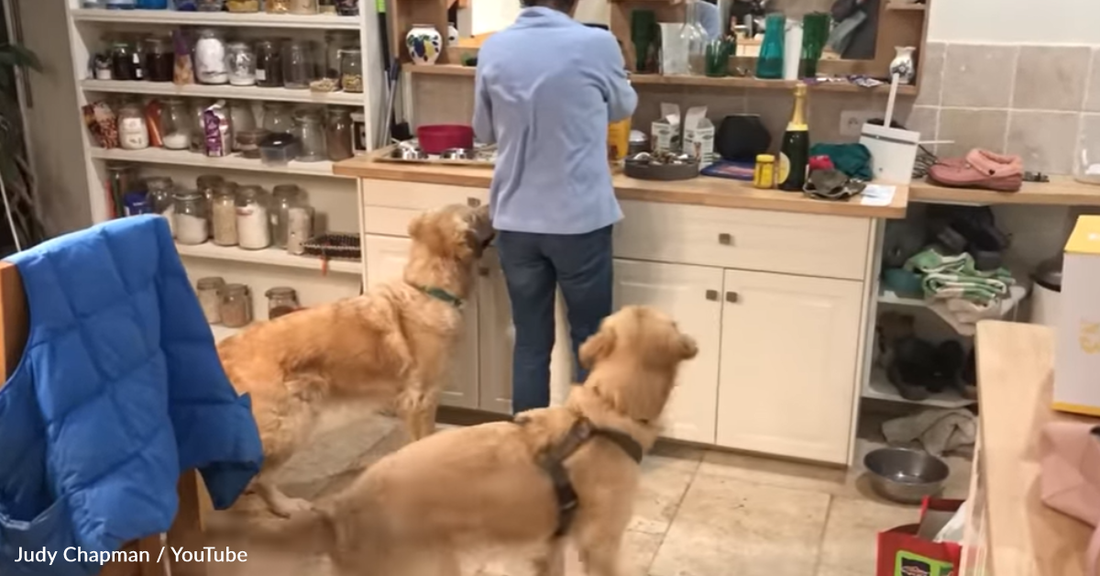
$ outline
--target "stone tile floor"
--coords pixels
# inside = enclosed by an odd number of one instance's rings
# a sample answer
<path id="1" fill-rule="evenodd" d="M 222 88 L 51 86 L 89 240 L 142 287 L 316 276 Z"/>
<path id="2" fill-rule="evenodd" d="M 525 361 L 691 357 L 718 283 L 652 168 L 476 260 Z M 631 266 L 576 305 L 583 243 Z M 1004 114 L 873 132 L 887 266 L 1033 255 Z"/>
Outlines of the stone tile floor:
<path id="1" fill-rule="evenodd" d="M 623 576 L 874 576 L 876 534 L 881 530 L 917 521 L 918 508 L 891 503 L 873 495 L 859 466 L 848 471 L 665 443 L 644 461 L 642 483 L 623 549 Z M 288 494 L 310 498 L 340 489 L 364 467 L 403 444 L 404 434 L 393 420 L 380 417 L 332 418 L 330 425 L 318 431 L 310 449 L 290 463 L 280 479 Z M 211 576 L 328 576 L 331 572 L 325 559 L 282 556 L 253 550 L 247 565 L 211 567 Z M 463 576 L 524 576 L 531 572 L 517 559 L 483 558 L 465 562 Z M 952 475 L 945 490 L 946 497 L 965 498 L 969 483 L 970 463 L 965 458 L 951 457 Z M 572 553 L 566 575 L 579 576 L 584 572 Z M 876 442 L 860 440 L 858 461 Z"/>

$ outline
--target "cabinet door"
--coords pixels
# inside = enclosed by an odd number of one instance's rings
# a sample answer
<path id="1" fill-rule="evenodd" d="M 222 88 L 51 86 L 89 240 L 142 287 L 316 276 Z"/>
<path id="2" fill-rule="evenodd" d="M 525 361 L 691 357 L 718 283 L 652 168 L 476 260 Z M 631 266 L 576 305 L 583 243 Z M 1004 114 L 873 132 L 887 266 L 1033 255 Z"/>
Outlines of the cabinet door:
<path id="1" fill-rule="evenodd" d="M 464 305 L 464 333 L 455 351 L 455 355 L 448 373 L 449 381 L 440 398 L 441 403 L 448 406 L 471 408 L 478 408 L 478 305 L 477 298 L 470 298 Z M 401 278 L 407 261 L 411 239 L 370 235 L 365 235 L 363 244 L 368 288 L 377 284 Z"/>
<path id="2" fill-rule="evenodd" d="M 699 353 L 696 358 L 682 365 L 677 386 L 664 413 L 665 436 L 687 441 L 714 443 L 716 438 L 716 416 L 718 393 L 720 318 L 722 307 L 719 297 L 723 281 L 723 269 L 673 264 L 662 264 L 625 260 L 615 260 L 614 298 L 616 309 L 625 305 L 647 305 L 660 309 L 674 318 L 683 332 L 695 338 L 699 345 Z"/>
<path id="3" fill-rule="evenodd" d="M 722 446 L 833 463 L 847 463 L 853 422 L 856 367 L 862 288 L 860 282 L 730 270 L 725 273 L 723 303 L 717 444 Z"/>

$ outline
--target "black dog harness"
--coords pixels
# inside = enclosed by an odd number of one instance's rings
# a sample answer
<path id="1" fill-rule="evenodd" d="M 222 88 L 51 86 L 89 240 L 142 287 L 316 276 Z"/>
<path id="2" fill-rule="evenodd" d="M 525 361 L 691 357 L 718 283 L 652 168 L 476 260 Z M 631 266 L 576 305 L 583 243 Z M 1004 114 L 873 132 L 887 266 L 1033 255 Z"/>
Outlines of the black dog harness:
<path id="1" fill-rule="evenodd" d="M 597 436 L 603 437 L 611 441 L 626 453 L 631 459 L 640 464 L 644 453 L 642 446 L 628 434 L 618 430 L 597 427 L 586 418 L 580 417 L 574 423 L 564 437 L 557 443 L 548 447 L 538 455 L 538 463 L 547 473 L 552 481 L 558 505 L 558 524 L 553 537 L 561 537 L 567 533 L 575 516 L 579 503 L 579 499 L 563 462 L 588 441 Z M 522 417 L 518 417 L 513 421 L 521 426 L 528 421 Z"/>

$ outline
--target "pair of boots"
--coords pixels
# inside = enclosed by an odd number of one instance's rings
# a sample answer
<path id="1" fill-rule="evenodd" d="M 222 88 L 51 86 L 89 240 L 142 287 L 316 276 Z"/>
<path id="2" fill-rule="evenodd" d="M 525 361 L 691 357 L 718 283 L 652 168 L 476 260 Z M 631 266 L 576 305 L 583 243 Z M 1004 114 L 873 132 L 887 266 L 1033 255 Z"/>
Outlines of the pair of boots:
<path id="1" fill-rule="evenodd" d="M 966 353 L 961 344 L 955 341 L 945 341 L 935 345 L 911 335 L 895 341 L 892 358 L 887 368 L 887 375 L 890 381 L 899 391 L 903 398 L 913 401 L 925 400 L 933 394 L 949 389 L 955 389 L 964 392 L 959 380 L 966 358 Z"/>
<path id="2" fill-rule="evenodd" d="M 937 206 L 929 208 L 929 233 L 946 256 L 967 252 L 973 257 L 976 269 L 980 271 L 989 271 L 999 269 L 1003 263 L 1003 253 L 1011 245 L 1011 238 L 997 227 L 992 210 L 988 206 L 980 207 Z"/>

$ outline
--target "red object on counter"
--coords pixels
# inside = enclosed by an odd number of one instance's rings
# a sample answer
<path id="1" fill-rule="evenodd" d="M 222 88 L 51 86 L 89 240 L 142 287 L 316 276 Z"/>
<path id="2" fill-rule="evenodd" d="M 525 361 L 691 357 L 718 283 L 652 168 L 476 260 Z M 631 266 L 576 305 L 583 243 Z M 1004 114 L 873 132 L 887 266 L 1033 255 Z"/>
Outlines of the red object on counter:
<path id="1" fill-rule="evenodd" d="M 428 154 L 438 154 L 448 149 L 455 148 L 472 149 L 474 144 L 474 133 L 471 126 L 463 125 L 426 125 L 417 128 L 417 137 L 421 149 Z"/>
<path id="2" fill-rule="evenodd" d="M 810 171 L 819 170 L 834 170 L 835 168 L 833 163 L 830 157 L 826 155 L 817 155 L 819 156 L 814 156 L 809 159 L 809 165 Z"/>

